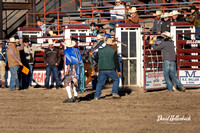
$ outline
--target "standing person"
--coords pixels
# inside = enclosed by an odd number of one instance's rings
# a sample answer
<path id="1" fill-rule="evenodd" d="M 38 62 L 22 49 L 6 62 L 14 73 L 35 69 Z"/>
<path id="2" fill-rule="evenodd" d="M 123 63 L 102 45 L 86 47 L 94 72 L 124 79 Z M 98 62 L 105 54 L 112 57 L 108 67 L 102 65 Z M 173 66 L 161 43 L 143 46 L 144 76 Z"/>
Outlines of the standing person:
<path id="1" fill-rule="evenodd" d="M 90 28 L 92 32 L 91 36 L 92 35 L 96 36 L 98 34 L 98 30 L 96 28 L 96 23 L 92 22 L 90 25 Z M 97 40 L 96 39 L 92 37 L 91 40 L 92 42 L 96 42 Z"/>
<path id="2" fill-rule="evenodd" d="M 117 0 L 115 1 L 116 5 L 113 9 L 114 10 L 110 10 L 111 18 L 111 22 L 108 24 L 112 27 L 113 27 L 115 33 L 115 24 L 117 23 L 116 20 L 123 20 L 125 16 L 125 9 L 124 5 L 122 5 L 120 0 Z"/>
<path id="3" fill-rule="evenodd" d="M 66 75 L 64 81 L 64 82 L 68 96 L 68 99 L 65 100 L 64 103 L 69 102 L 79 102 L 78 95 L 76 87 L 78 88 L 79 74 L 79 64 L 83 63 L 82 60 L 81 55 L 79 49 L 75 48 L 72 48 L 75 46 L 75 42 L 70 39 L 66 39 L 64 43 L 65 46 L 67 47 L 64 52 L 66 65 L 67 65 L 67 69 L 65 75 Z M 74 100 L 72 97 L 71 90 L 71 86 L 73 88 L 74 96 Z"/>
<path id="4" fill-rule="evenodd" d="M 130 15 L 130 17 L 128 17 L 128 19 L 127 23 L 138 23 L 139 21 L 139 14 L 138 16 L 136 7 L 132 7 L 129 11 Z"/>
<path id="5" fill-rule="evenodd" d="M 162 33 L 166 31 L 170 32 L 170 23 L 171 21 L 169 19 L 169 15 L 170 17 L 169 13 L 164 13 L 163 16 L 164 19 L 161 23 L 161 31 Z"/>
<path id="6" fill-rule="evenodd" d="M 167 32 L 162 33 L 162 35 L 164 38 L 164 39 L 160 44 L 156 46 L 157 45 L 152 45 L 153 49 L 156 50 L 161 50 L 163 62 L 163 66 L 164 78 L 167 84 L 168 90 L 168 91 L 173 92 L 173 85 L 171 79 L 170 81 L 170 76 L 172 79 L 181 90 L 181 91 L 185 92 L 185 88 L 184 87 L 181 83 L 179 79 L 177 78 L 176 73 L 176 62 L 175 64 L 176 57 L 174 48 L 174 46 L 175 48 L 174 43 L 171 39 L 171 35 L 170 33 L 166 31 Z"/>
<path id="7" fill-rule="evenodd" d="M 2 85 L 1 87 L 4 88 L 5 86 L 5 68 L 8 60 L 7 59 L 6 49 L 4 44 L 1 40 L 0 43 L 0 74 L 1 78 L 0 76 L 0 81 Z"/>
<path id="8" fill-rule="evenodd" d="M 39 18 L 37 21 L 37 26 L 42 29 L 42 33 L 43 37 L 46 36 L 46 26 Z"/>
<path id="9" fill-rule="evenodd" d="M 52 72 L 56 81 L 56 88 L 57 90 L 60 86 L 58 74 L 58 66 L 60 62 L 61 58 L 60 52 L 59 49 L 54 47 L 54 43 L 50 38 L 49 41 L 49 46 L 45 51 L 43 56 L 44 62 L 46 66 L 46 71 L 45 86 L 46 89 L 49 89 L 49 78 L 51 74 L 51 72 Z"/>
<path id="10" fill-rule="evenodd" d="M 182 15 L 182 18 L 180 15 L 182 14 L 176 10 L 174 10 L 171 12 L 172 16 L 172 22 L 182 21 L 186 21 L 185 20 Z"/>
<path id="11" fill-rule="evenodd" d="M 30 70 L 28 75 L 26 77 L 28 85 L 26 86 L 31 86 L 31 84 L 33 80 L 33 69 L 34 59 L 35 53 L 36 51 L 40 51 L 45 52 L 43 51 L 45 50 L 40 47 L 30 46 L 29 44 L 29 40 L 28 38 L 24 38 L 23 40 L 24 46 L 24 50 L 25 56 L 26 62 L 27 60 L 29 70 Z"/>
<path id="12" fill-rule="evenodd" d="M 188 17 L 185 13 L 184 18 L 185 18 L 189 21 L 193 23 L 195 27 L 195 31 L 196 33 L 200 33 L 200 16 L 198 12 L 198 9 L 194 6 L 192 6 L 191 9 L 191 13 L 192 13 L 190 17 Z M 195 38 L 198 40 L 200 40 L 200 38 L 199 34 L 195 34 Z"/>
<path id="13" fill-rule="evenodd" d="M 111 78 L 113 80 L 113 84 L 112 91 L 113 98 L 120 98 L 120 96 L 118 94 L 119 83 L 119 79 L 118 75 L 121 75 L 119 63 L 117 54 L 116 50 L 115 50 L 110 46 L 108 45 L 114 45 L 113 38 L 109 38 L 106 43 L 107 45 L 103 48 L 99 49 L 98 52 L 95 57 L 95 61 L 98 62 L 98 70 L 99 70 L 97 86 L 96 87 L 96 91 L 94 96 L 95 100 L 97 100 L 99 99 L 101 94 L 101 90 L 103 86 L 104 85 L 107 78 Z M 118 70 L 118 74 L 117 74 L 117 72 Z"/>
<path id="14" fill-rule="evenodd" d="M 11 75 L 9 88 L 11 91 L 16 90 L 16 86 L 18 82 L 18 76 L 17 72 L 18 72 L 19 65 L 22 66 L 24 65 L 21 62 L 19 50 L 23 50 L 24 46 L 22 42 L 22 45 L 18 47 L 16 46 L 16 42 L 15 38 L 10 38 L 8 42 L 9 44 L 8 51 L 7 49 L 8 64 L 10 71 Z"/>
<path id="15" fill-rule="evenodd" d="M 161 34 L 161 15 L 162 15 L 161 11 L 156 11 L 156 13 L 152 15 L 156 16 L 155 21 L 154 19 L 153 27 L 151 33 L 152 34 Z"/>

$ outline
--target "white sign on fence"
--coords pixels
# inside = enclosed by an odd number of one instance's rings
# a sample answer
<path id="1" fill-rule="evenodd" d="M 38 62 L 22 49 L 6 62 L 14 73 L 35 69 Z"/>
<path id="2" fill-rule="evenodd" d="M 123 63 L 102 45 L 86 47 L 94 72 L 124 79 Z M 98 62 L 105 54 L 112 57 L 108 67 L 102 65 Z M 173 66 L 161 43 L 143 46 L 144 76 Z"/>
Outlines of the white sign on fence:
<path id="1" fill-rule="evenodd" d="M 158 71 L 160 72 L 146 72 L 146 78 L 145 76 L 146 80 L 146 89 L 150 89 L 161 88 L 165 88 L 166 87 L 166 83 L 164 79 L 164 76 L 163 71 Z"/>
<path id="2" fill-rule="evenodd" d="M 179 73 L 179 78 L 181 82 L 184 86 L 200 86 L 200 71 L 198 70 L 180 70 Z"/>

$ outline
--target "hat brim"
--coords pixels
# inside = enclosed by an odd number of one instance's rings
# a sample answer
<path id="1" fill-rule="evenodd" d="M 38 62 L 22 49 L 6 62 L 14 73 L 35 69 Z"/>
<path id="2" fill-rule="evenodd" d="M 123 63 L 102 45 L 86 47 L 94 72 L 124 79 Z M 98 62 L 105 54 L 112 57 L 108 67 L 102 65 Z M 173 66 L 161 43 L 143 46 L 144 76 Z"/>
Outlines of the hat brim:
<path id="1" fill-rule="evenodd" d="M 74 47 L 76 44 L 76 42 L 72 41 L 73 42 L 66 44 L 67 43 L 62 43 L 67 47 Z"/>
<path id="2" fill-rule="evenodd" d="M 168 36 L 167 34 L 163 33 L 161 35 L 162 37 L 166 36 L 172 38 L 172 36 Z"/>
<path id="3" fill-rule="evenodd" d="M 139 10 L 134 10 L 136 11 L 129 11 L 129 13 L 134 13 L 138 11 Z"/>

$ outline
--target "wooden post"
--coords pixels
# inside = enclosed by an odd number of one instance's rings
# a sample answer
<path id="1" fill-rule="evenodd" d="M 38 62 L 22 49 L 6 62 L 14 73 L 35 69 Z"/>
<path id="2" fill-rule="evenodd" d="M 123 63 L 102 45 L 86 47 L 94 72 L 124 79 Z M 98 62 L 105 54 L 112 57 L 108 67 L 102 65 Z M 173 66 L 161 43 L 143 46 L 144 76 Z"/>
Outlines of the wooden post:
<path id="1" fill-rule="evenodd" d="M 2 40 L 3 36 L 3 7 L 2 0 L 0 0 L 0 21 L 1 19 L 0 24 L 0 37 Z"/>

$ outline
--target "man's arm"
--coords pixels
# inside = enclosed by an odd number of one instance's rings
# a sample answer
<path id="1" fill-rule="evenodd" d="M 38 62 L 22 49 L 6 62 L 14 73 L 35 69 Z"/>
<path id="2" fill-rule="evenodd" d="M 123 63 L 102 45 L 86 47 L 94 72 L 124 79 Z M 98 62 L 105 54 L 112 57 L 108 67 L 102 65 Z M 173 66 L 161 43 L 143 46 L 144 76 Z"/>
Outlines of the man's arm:
<path id="1" fill-rule="evenodd" d="M 150 46 L 152 46 L 154 50 L 159 50 L 163 49 L 166 45 L 166 44 L 161 43 L 157 45 L 153 44 Z"/>
<path id="2" fill-rule="evenodd" d="M 46 58 L 47 49 L 46 49 L 44 54 L 43 57 L 43 58 L 45 65 L 48 65 Z"/>
<path id="3" fill-rule="evenodd" d="M 98 56 L 98 52 L 97 52 L 94 58 L 94 61 L 98 64 L 99 57 Z"/>
<path id="4" fill-rule="evenodd" d="M 113 58 L 115 65 L 115 67 L 118 72 L 120 72 L 120 68 L 119 63 L 117 52 L 115 51 Z"/>
<path id="5" fill-rule="evenodd" d="M 58 62 L 57 60 L 57 64 L 58 66 L 61 60 L 61 57 L 59 49 L 58 48 L 57 54 Z"/>
<path id="6" fill-rule="evenodd" d="M 21 61 L 17 58 L 17 56 L 11 48 L 10 47 L 7 51 L 7 54 L 10 54 L 15 61 L 19 63 L 19 65 L 22 65 Z"/>

